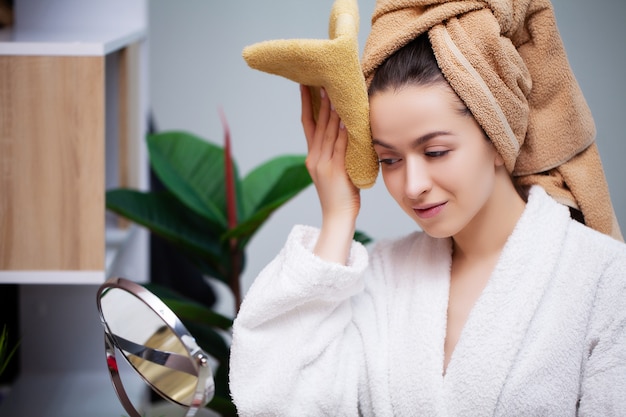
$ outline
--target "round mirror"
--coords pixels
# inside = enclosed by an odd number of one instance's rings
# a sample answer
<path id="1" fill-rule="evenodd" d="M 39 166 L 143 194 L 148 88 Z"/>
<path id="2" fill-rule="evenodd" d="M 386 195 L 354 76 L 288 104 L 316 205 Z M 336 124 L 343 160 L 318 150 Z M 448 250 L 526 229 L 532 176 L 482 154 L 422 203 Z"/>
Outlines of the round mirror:
<path id="1" fill-rule="evenodd" d="M 139 413 L 126 394 L 121 380 L 119 376 L 116 355 L 116 350 L 156 393 L 168 401 L 188 408 L 186 416 L 193 416 L 200 407 L 204 407 L 212 398 L 214 393 L 214 384 L 208 354 L 202 350 L 174 313 L 156 296 L 143 287 L 123 278 L 112 278 L 100 286 L 97 296 L 98 309 L 105 332 L 105 347 L 107 363 L 115 389 L 122 404 L 131 417 L 140 417 Z"/>

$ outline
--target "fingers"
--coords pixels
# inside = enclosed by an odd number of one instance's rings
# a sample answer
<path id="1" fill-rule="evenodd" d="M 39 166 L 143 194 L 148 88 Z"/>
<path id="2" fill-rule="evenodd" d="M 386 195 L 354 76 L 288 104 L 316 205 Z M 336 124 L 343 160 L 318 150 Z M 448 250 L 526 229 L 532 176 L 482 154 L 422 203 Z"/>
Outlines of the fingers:
<path id="1" fill-rule="evenodd" d="M 328 125 L 331 113 L 331 105 L 327 95 L 323 88 L 320 89 L 320 108 L 316 120 L 312 103 L 312 94 L 308 86 L 300 85 L 301 105 L 302 111 L 301 120 L 306 138 L 309 151 L 317 144 L 318 147 L 322 145 L 318 141 L 324 137 L 325 128 Z"/>
<path id="2" fill-rule="evenodd" d="M 309 153 L 313 152 L 318 155 L 323 155 L 327 157 L 332 155 L 333 145 L 337 137 L 340 120 L 330 101 L 328 96 L 323 88 L 320 89 L 320 107 L 316 120 L 312 103 L 312 95 L 308 86 L 300 85 L 301 107 L 302 111 L 301 120 L 307 142 Z"/>
<path id="3" fill-rule="evenodd" d="M 320 127 L 324 127 L 328 125 L 331 113 L 331 103 L 327 93 L 323 87 L 320 90 L 320 107 L 317 119 L 317 125 Z"/>
<path id="4" fill-rule="evenodd" d="M 338 114 L 334 109 L 324 89 L 320 90 L 320 106 L 317 118 L 311 101 L 312 95 L 309 87 L 300 85 L 302 112 L 302 122 L 307 141 L 308 151 L 305 164 L 315 186 L 321 205 L 323 218 L 322 222 L 323 228 L 332 230 L 332 236 L 336 237 L 336 225 L 341 224 L 349 231 L 347 241 L 351 243 L 354 225 L 360 206 L 360 199 L 358 190 L 351 182 L 346 171 L 345 164 L 346 149 L 348 141 L 348 133 Z"/>

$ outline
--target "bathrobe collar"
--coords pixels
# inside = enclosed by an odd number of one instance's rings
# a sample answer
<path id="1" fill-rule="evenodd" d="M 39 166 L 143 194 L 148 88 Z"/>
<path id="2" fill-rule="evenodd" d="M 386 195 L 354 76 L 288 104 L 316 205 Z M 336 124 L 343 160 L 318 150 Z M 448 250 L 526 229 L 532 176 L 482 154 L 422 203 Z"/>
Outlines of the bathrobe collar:
<path id="1" fill-rule="evenodd" d="M 443 374 L 443 357 L 452 250 L 449 240 L 429 238 L 417 239 L 413 252 L 418 258 L 417 265 L 406 266 L 421 271 L 414 279 L 410 289 L 415 295 L 407 306 L 396 306 L 391 309 L 410 316 L 409 331 L 394 333 L 394 323 L 402 322 L 407 325 L 406 319 L 391 317 L 392 342 L 390 349 L 390 372 L 391 392 L 398 410 L 420 410 L 420 415 L 457 416 L 475 415 L 476 410 L 491 410 L 484 415 L 493 415 L 501 392 L 511 367 L 519 351 L 526 331 L 556 268 L 562 243 L 565 238 L 570 220 L 567 208 L 557 203 L 536 185 L 531 190 L 528 203 L 512 234 L 507 241 L 487 285 L 471 311 L 447 368 L 445 378 Z M 396 363 L 393 358 L 406 358 L 406 349 L 412 349 L 413 362 Z M 424 252 L 429 247 L 432 253 Z"/>
<path id="2" fill-rule="evenodd" d="M 445 402 L 451 415 L 471 415 L 476 409 L 495 410 L 500 392 L 505 384 L 508 373 L 519 351 L 527 329 L 556 268 L 562 243 L 565 238 L 570 220 L 567 209 L 554 201 L 540 187 L 533 187 L 526 209 L 504 247 L 500 258 L 484 291 L 477 301 L 469 316 L 449 364 L 444 382 Z"/>

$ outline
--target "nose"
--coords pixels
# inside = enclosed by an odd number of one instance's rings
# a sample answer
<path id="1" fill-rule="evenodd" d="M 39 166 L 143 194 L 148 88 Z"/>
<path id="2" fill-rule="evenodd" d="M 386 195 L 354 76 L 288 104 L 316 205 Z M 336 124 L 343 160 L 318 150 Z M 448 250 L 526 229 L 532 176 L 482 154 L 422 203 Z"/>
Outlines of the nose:
<path id="1" fill-rule="evenodd" d="M 416 158 L 408 158 L 406 161 L 405 193 L 407 198 L 414 200 L 418 199 L 421 195 L 429 191 L 432 187 L 432 179 L 424 162 Z"/>

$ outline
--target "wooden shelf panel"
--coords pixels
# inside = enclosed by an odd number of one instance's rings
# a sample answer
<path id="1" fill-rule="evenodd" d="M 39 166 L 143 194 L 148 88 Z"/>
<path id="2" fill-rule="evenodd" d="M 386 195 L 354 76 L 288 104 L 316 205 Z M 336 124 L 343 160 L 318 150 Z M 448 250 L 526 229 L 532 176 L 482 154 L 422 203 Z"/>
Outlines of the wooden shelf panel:
<path id="1" fill-rule="evenodd" d="M 105 249 L 104 222 L 104 128 L 105 124 L 104 93 L 104 57 L 0 56 L 0 189 L 3 195 L 0 201 L 0 270 L 103 270 Z"/>

